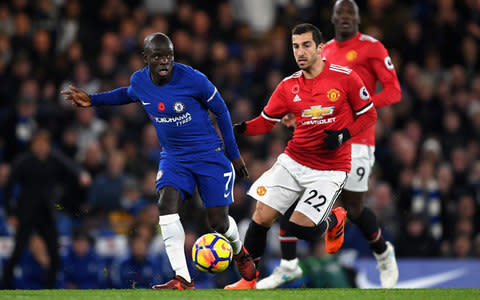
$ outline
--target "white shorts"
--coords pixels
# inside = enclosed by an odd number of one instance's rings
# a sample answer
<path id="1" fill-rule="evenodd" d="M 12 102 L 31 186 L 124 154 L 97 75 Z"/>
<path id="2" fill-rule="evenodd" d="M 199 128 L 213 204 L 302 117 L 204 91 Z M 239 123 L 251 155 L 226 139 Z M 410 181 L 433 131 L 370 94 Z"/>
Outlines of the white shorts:
<path id="1" fill-rule="evenodd" d="M 375 155 L 374 157 L 375 147 L 371 146 L 359 144 L 352 144 L 352 153 L 351 170 L 347 177 L 347 181 L 344 188 L 346 190 L 354 192 L 364 192 L 368 191 L 368 183 L 370 174 L 375 161 Z"/>
<path id="2" fill-rule="evenodd" d="M 347 173 L 342 171 L 332 171 L 316 170 L 300 164 L 285 154 L 281 154 L 273 166 L 254 182 L 248 192 L 248 195 L 280 212 L 283 215 L 298 198 L 300 200 L 294 210 L 303 214 L 316 224 L 318 224 L 325 220 L 328 216 L 346 181 Z"/>

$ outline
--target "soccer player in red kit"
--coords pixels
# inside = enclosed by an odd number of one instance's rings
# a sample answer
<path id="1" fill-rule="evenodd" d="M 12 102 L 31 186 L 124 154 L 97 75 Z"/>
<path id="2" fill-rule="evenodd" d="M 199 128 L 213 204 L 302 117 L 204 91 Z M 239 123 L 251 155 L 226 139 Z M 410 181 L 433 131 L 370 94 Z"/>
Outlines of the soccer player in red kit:
<path id="1" fill-rule="evenodd" d="M 322 56 L 332 63 L 346 66 L 354 70 L 363 80 L 368 91 L 372 96 L 375 107 L 382 107 L 400 101 L 401 95 L 400 85 L 392 62 L 387 51 L 380 41 L 359 32 L 358 27 L 360 21 L 357 3 L 352 0 L 338 0 L 335 4 L 333 9 L 332 22 L 335 27 L 335 38 L 325 44 Z M 383 288 L 393 288 L 398 279 L 398 269 L 393 246 L 384 240 L 374 212 L 369 208 L 364 206 L 364 200 L 368 187 L 368 180 L 374 161 L 375 139 L 373 126 L 351 138 L 352 148 L 352 167 L 340 199 L 347 210 L 349 220 L 357 226 L 369 243 L 374 255 L 377 260 L 381 283 Z M 282 284 L 303 276 L 296 255 L 296 238 L 288 230 L 286 223 L 287 213 L 280 222 L 280 237 L 282 253 L 282 259 L 280 264 L 271 275 L 258 282 L 257 288 L 275 288 Z M 384 86 L 381 92 L 376 93 L 377 80 Z M 335 252 L 329 248 L 328 239 L 326 242 L 327 252 Z M 288 116 L 287 120 L 293 120 L 293 116 Z"/>
<path id="2" fill-rule="evenodd" d="M 296 237 L 307 240 L 312 240 L 326 232 L 338 249 L 343 244 L 343 226 L 346 216 L 345 210 L 340 207 L 331 213 L 335 201 L 342 190 L 351 167 L 351 150 L 350 137 L 355 136 L 375 123 L 377 115 L 372 101 L 367 90 L 359 76 L 351 69 L 334 64 L 322 59 L 323 44 L 320 30 L 311 24 L 299 24 L 292 31 L 292 45 L 295 58 L 300 70 L 279 83 L 261 114 L 252 120 L 234 126 L 237 133 L 248 135 L 259 135 L 268 132 L 288 113 L 293 113 L 298 121 L 292 137 L 284 151 L 272 167 L 253 183 L 247 193 L 258 201 L 246 234 L 244 245 L 249 253 L 258 262 L 265 251 L 267 232 L 278 217 L 283 214 L 299 199 L 288 222 L 288 229 Z M 256 279 L 249 281 L 242 280 L 226 287 L 226 289 L 244 289 L 256 287 Z"/>

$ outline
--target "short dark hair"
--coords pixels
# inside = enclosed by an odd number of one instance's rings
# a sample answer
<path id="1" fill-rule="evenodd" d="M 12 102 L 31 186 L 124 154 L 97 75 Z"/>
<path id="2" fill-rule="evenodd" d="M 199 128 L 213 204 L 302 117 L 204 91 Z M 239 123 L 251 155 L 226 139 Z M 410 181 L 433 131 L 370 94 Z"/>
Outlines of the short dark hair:
<path id="1" fill-rule="evenodd" d="M 297 35 L 309 32 L 312 32 L 312 37 L 317 46 L 318 45 L 323 42 L 323 37 L 321 32 L 317 27 L 312 24 L 308 23 L 303 23 L 295 26 L 292 30 L 292 35 Z"/>

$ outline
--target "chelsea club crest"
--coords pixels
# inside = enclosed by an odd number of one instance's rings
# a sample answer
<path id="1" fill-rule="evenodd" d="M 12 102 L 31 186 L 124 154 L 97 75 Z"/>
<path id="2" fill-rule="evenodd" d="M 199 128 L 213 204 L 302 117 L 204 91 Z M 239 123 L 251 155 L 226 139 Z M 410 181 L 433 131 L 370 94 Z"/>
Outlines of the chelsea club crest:
<path id="1" fill-rule="evenodd" d="M 175 102 L 173 106 L 174 110 L 178 113 L 182 113 L 185 109 L 185 105 L 181 102 Z"/>

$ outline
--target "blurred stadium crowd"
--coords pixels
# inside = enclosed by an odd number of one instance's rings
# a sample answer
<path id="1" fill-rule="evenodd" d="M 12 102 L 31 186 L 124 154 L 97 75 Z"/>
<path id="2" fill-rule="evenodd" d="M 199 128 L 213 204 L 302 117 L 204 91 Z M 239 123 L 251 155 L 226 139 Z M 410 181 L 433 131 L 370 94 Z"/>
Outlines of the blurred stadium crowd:
<path id="1" fill-rule="evenodd" d="M 63 176 L 50 200 L 56 203 L 58 230 L 62 239 L 62 287 L 148 287 L 152 281 L 161 282 L 170 276 L 157 237 L 158 212 L 156 208 L 155 179 L 160 150 L 155 131 L 140 105 L 132 104 L 114 108 L 80 109 L 67 105 L 58 92 L 71 84 L 93 93 L 128 85 L 130 74 L 144 66 L 141 54 L 144 37 L 153 31 L 167 33 L 175 44 L 175 61 L 188 64 L 206 74 L 217 87 L 228 105 L 234 123 L 257 116 L 278 82 L 297 70 L 290 48 L 290 30 L 296 23 L 309 22 L 319 26 L 326 40 L 333 38 L 333 27 L 329 22 L 334 1 L 297 0 L 165 1 L 106 0 L 100 1 L 58 0 L 11 0 L 0 3 L 0 235 L 12 238 L 16 225 L 14 202 L 6 207 L 4 194 L 11 166 L 18 155 L 28 149 L 30 139 L 38 128 L 48 129 L 52 137 L 53 146 L 74 160 L 91 174 L 93 181 L 89 187 L 80 187 L 74 178 Z M 395 242 L 398 257 L 480 257 L 480 2 L 473 0 L 366 0 L 358 2 L 362 17 L 361 31 L 381 40 L 389 51 L 402 86 L 403 96 L 400 103 L 378 110 L 376 159 L 367 202 L 377 214 L 387 237 Z M 250 180 L 236 183 L 231 215 L 238 221 L 250 218 L 253 201 L 246 196 L 248 185 L 270 167 L 292 133 L 278 124 L 270 135 L 238 138 L 239 145 L 250 172 Z M 20 288 L 33 288 L 41 270 L 48 262 L 42 240 L 35 235 L 16 275 Z M 198 235 L 208 232 L 200 203 L 194 195 L 182 210 L 182 220 L 187 232 L 187 253 Z M 371 255 L 366 243 L 351 225 L 346 232 L 345 248 L 356 249 L 359 256 Z M 98 286 L 81 285 L 88 280 L 78 278 L 82 264 L 87 273 L 99 275 Z M 273 228 L 269 246 L 269 255 L 278 255 L 278 239 Z M 205 287 L 221 286 L 220 279 L 199 274 Z M 100 244 L 103 237 L 120 237 L 120 247 Z M 323 252 L 313 245 L 302 252 L 303 257 Z M 8 259 L 7 246 L 0 249 L 2 260 Z M 82 257 L 81 253 L 90 253 L 88 263 L 72 256 Z M 147 255 L 156 255 L 155 260 L 141 260 Z M 137 266 L 142 272 L 128 272 Z M 96 257 L 94 243 L 98 252 L 106 254 Z"/>

